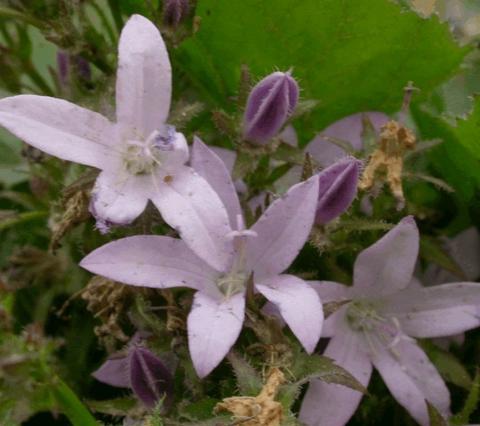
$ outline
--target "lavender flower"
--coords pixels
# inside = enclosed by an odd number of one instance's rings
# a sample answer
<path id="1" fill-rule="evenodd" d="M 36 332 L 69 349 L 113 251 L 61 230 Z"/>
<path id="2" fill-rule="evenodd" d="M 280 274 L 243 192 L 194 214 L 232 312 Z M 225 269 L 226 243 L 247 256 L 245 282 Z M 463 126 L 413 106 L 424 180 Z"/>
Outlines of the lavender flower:
<path id="1" fill-rule="evenodd" d="M 244 117 L 244 135 L 245 139 L 261 144 L 265 143 L 279 132 L 289 116 L 295 108 L 298 101 L 299 93 L 299 88 L 297 82 L 291 76 L 290 72 L 274 72 L 259 82 L 252 90 L 249 96 Z"/>
<path id="2" fill-rule="evenodd" d="M 244 229 L 240 204 L 232 181 L 222 160 L 197 138 L 193 146 L 192 165 L 212 186 L 219 195 L 228 211 L 231 229 L 225 236 L 227 260 L 220 268 L 198 257 L 209 258 L 204 253 L 191 251 L 183 241 L 163 236 L 137 236 L 121 239 L 99 248 L 82 260 L 81 266 L 94 273 L 131 285 L 164 288 L 182 286 L 197 289 L 188 319 L 189 347 L 194 366 L 199 376 L 204 377 L 218 365 L 234 344 L 242 328 L 245 309 L 245 297 L 247 282 L 253 278 L 255 290 L 279 308 L 282 317 L 309 353 L 313 351 L 319 338 L 323 320 L 322 305 L 316 292 L 302 280 L 294 276 L 282 273 L 292 262 L 307 239 L 315 216 L 318 187 L 318 178 L 314 177 L 291 188 L 283 198 L 276 200 L 250 229 Z"/>
<path id="3" fill-rule="evenodd" d="M 184 136 L 166 123 L 171 100 L 171 68 L 165 45 L 157 28 L 148 19 L 135 14 L 129 20 L 122 31 L 119 44 L 119 63 L 116 88 L 116 124 L 101 115 L 63 100 L 49 97 L 22 95 L 0 100 L 0 125 L 35 147 L 51 155 L 101 169 L 92 193 L 91 211 L 97 219 L 99 228 L 107 228 L 109 224 L 129 224 L 143 212 L 150 199 L 158 209 L 167 223 L 178 230 L 187 243 L 209 257 L 209 261 L 218 267 L 225 262 L 227 255 L 220 242 L 229 229 L 227 214 L 218 197 L 208 184 L 190 168 L 184 165 L 188 159 L 188 147 Z M 207 244 L 202 250 L 198 244 Z"/>
<path id="4" fill-rule="evenodd" d="M 188 15 L 189 9 L 189 0 L 165 0 L 163 7 L 163 18 L 164 24 L 174 28 L 176 28 L 183 19 Z"/>
<path id="5" fill-rule="evenodd" d="M 341 160 L 327 168 L 319 174 L 319 190 L 316 217 L 315 222 L 318 224 L 324 224 L 334 219 L 348 209 L 357 193 L 357 186 L 360 170 L 361 162 L 353 157 L 349 157 Z"/>
<path id="6" fill-rule="evenodd" d="M 173 402 L 173 379 L 172 375 L 160 358 L 159 358 L 146 348 L 137 344 L 132 344 L 126 354 L 121 354 L 111 357 L 92 375 L 98 380 L 109 385 L 117 387 L 131 388 L 135 394 L 147 407 L 152 408 L 164 397 L 164 406 L 167 407 Z"/>
<path id="7" fill-rule="evenodd" d="M 400 404 L 404 406 L 416 421 L 423 425 L 429 425 L 426 400 L 435 406 L 443 416 L 448 416 L 450 412 L 450 399 L 448 389 L 435 368 L 414 338 L 446 336 L 479 326 L 480 285 L 472 282 L 460 282 L 424 288 L 409 286 L 417 258 L 419 246 L 419 234 L 413 217 L 406 217 L 380 240 L 359 254 L 354 267 L 354 286 L 349 287 L 333 282 L 315 282 L 311 283 L 325 302 L 345 300 L 350 301 L 326 319 L 323 335 L 331 339 L 324 353 L 352 373 L 363 385 L 367 386 L 374 366 L 379 372 L 390 391 Z M 344 387 L 314 380 L 310 384 L 301 408 L 300 419 L 308 425 L 337 426 L 346 424 L 355 411 L 362 397 L 360 393 Z M 471 306 L 477 306 L 473 312 Z"/>

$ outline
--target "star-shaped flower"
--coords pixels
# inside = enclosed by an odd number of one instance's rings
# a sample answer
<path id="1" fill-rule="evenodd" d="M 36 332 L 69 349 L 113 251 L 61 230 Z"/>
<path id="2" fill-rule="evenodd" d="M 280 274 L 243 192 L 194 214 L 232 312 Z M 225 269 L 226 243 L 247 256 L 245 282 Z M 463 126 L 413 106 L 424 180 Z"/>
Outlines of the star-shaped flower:
<path id="1" fill-rule="evenodd" d="M 197 250 L 196 254 L 188 248 L 182 240 L 161 236 L 137 236 L 121 239 L 99 248 L 82 260 L 81 266 L 92 272 L 126 284 L 159 288 L 184 286 L 200 290 L 195 294 L 188 321 L 189 350 L 198 375 L 204 377 L 218 365 L 238 338 L 243 324 L 247 283 L 253 276 L 254 288 L 279 308 L 280 314 L 309 353 L 313 351 L 319 339 L 323 320 L 323 313 L 320 299 L 312 287 L 293 275 L 282 274 L 295 258 L 307 239 L 315 217 L 318 188 L 318 177 L 314 177 L 291 188 L 284 196 L 273 203 L 250 229 L 244 229 L 240 205 L 233 183 L 222 160 L 198 139 L 194 143 L 192 164 L 199 174 L 205 177 L 219 195 L 228 210 L 231 230 L 225 237 L 228 261 L 220 268 L 208 261 L 206 253 Z"/>
<path id="2" fill-rule="evenodd" d="M 448 389 L 436 369 L 414 339 L 447 336 L 479 326 L 480 284 L 469 282 L 459 282 L 429 287 L 409 286 L 417 258 L 419 246 L 419 234 L 413 217 L 406 217 L 380 240 L 359 254 L 354 267 L 354 286 L 349 287 L 333 282 L 313 282 L 312 284 L 324 302 L 339 301 L 349 301 L 325 321 L 323 336 L 332 337 L 324 353 L 350 372 L 364 385 L 368 385 L 373 367 L 377 369 L 390 391 L 400 404 L 404 406 L 416 421 L 423 425 L 429 424 L 426 400 L 435 406 L 443 416 L 448 416 L 450 411 L 450 399 Z M 337 426 L 346 424 L 359 405 L 362 395 L 348 388 L 312 380 L 305 396 L 299 418 L 308 425 Z"/>
<path id="3" fill-rule="evenodd" d="M 183 135 L 167 124 L 171 98 L 171 68 L 166 47 L 158 30 L 150 21 L 137 14 L 129 19 L 120 36 L 117 79 L 116 84 L 116 123 L 111 122 L 101 115 L 61 99 L 43 96 L 23 95 L 0 99 L 0 125 L 31 145 L 53 156 L 97 168 L 101 170 L 92 193 L 91 208 L 100 229 L 108 229 L 109 224 L 128 224 L 141 214 L 150 200 L 154 203 L 167 223 L 178 230 L 188 245 L 198 248 L 198 244 L 204 244 L 210 248 L 204 251 L 215 266 L 219 267 L 227 260 L 220 243 L 228 229 L 227 214 L 218 197 L 208 184 L 189 167 L 185 166 L 189 156 L 187 143 Z"/>

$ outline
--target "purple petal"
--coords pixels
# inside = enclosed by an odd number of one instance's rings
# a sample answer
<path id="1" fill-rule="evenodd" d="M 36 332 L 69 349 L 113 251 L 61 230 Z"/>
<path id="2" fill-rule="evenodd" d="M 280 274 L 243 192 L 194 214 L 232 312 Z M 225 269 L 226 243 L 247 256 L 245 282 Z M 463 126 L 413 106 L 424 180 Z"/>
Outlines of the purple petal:
<path id="1" fill-rule="evenodd" d="M 407 289 L 383 298 L 381 308 L 387 315 L 394 317 L 400 322 L 402 329 L 406 334 L 417 337 L 434 337 L 449 336 L 480 326 L 480 284 L 465 282 L 439 285 L 430 287 L 421 287 L 411 286 Z"/>
<path id="2" fill-rule="evenodd" d="M 367 115 L 373 126 L 378 133 L 381 127 L 389 121 L 389 117 L 383 113 L 379 112 L 362 112 L 348 116 L 333 123 L 321 132 L 307 145 L 306 149 L 321 166 L 325 167 L 347 155 L 345 151 L 336 145 L 332 144 L 322 137 L 326 136 L 339 139 L 350 143 L 354 149 L 358 151 L 362 149 L 363 117 Z"/>
<path id="3" fill-rule="evenodd" d="M 476 228 L 470 227 L 446 242 L 445 249 L 461 269 L 468 280 L 475 281 L 480 275 L 480 236 Z M 435 264 L 430 264 L 426 269 L 423 280 L 426 286 L 458 281 L 459 277 Z"/>
<path id="4" fill-rule="evenodd" d="M 375 349 L 372 353 L 372 361 L 395 399 L 407 410 L 418 423 L 425 426 L 429 425 L 429 418 L 425 401 L 426 400 L 433 404 L 442 415 L 449 418 L 450 410 L 450 398 L 448 389 L 436 369 L 422 350 L 412 341 L 402 340 L 392 348 L 387 348 L 377 339 L 375 343 Z"/>
<path id="5" fill-rule="evenodd" d="M 233 183 L 231 179 L 230 174 L 223 161 L 198 138 L 195 136 L 192 152 L 191 164 L 192 168 L 210 184 L 214 191 L 218 194 L 228 213 L 231 227 L 236 229 L 237 220 L 237 216 L 242 214 L 239 200 Z"/>
<path id="6" fill-rule="evenodd" d="M 19 138 L 38 149 L 58 158 L 98 168 L 103 170 L 111 168 L 112 164 L 116 164 L 117 154 L 110 148 L 116 139 L 114 125 L 101 115 L 63 100 L 44 96 L 25 95 L 11 97 L 0 99 L 0 126 L 5 128 Z"/>
<path id="7" fill-rule="evenodd" d="M 230 264 L 233 254 L 233 246 L 226 236 L 231 230 L 227 212 L 219 197 L 206 180 L 196 173 L 189 167 L 184 166 L 177 169 L 170 179 L 157 182 L 158 191 L 151 195 L 151 199 L 162 215 L 163 219 L 180 233 L 182 239 L 197 255 L 219 271 L 225 271 Z"/>
<path id="8" fill-rule="evenodd" d="M 244 318 L 245 304 L 245 294 L 239 293 L 226 300 L 219 298 L 212 298 L 198 291 L 194 297 L 193 305 L 190 313 L 188 317 L 188 335 L 190 352 L 195 369 L 198 375 L 202 378 L 208 375 L 224 358 L 236 341 L 241 331 Z"/>
<path id="9" fill-rule="evenodd" d="M 116 387 L 130 388 L 129 367 L 129 359 L 127 355 L 119 357 L 114 357 L 107 359 L 101 367 L 92 374 L 93 377 L 99 381 L 110 385 Z"/>
<path id="10" fill-rule="evenodd" d="M 165 406 L 171 405 L 173 397 L 173 378 L 170 372 L 159 358 L 145 348 L 139 346 L 133 348 L 130 354 L 130 368 L 131 388 L 140 400 L 148 407 L 152 408 L 165 396 Z"/>
<path id="11" fill-rule="evenodd" d="M 287 126 L 286 126 L 278 136 L 281 141 L 293 147 L 297 147 L 298 145 L 298 137 L 294 127 L 291 125 Z"/>
<path id="12" fill-rule="evenodd" d="M 97 178 L 92 193 L 90 207 L 90 211 L 100 224 L 105 223 L 123 225 L 129 224 L 139 216 L 146 208 L 152 185 L 151 177 L 148 175 L 131 175 L 126 173 L 122 173 L 109 171 L 103 171 Z"/>
<path id="13" fill-rule="evenodd" d="M 299 420 L 310 426 L 342 426 L 346 424 L 358 407 L 363 395 L 359 392 L 344 386 L 335 384 L 330 384 L 317 380 L 311 381 L 302 403 Z M 324 355 L 334 359 L 337 364 L 351 373 L 364 387 L 368 386 L 372 370 L 372 366 L 367 352 L 357 334 L 346 328 L 331 339 L 325 351 Z"/>
<path id="14" fill-rule="evenodd" d="M 419 235 L 417 227 L 412 216 L 408 216 L 403 219 L 391 230 L 373 245 L 364 250 L 358 255 L 354 267 L 354 292 L 360 296 L 367 295 L 376 296 L 390 294 L 407 287 L 411 280 L 418 255 L 419 245 Z"/>
<path id="15" fill-rule="evenodd" d="M 251 229 L 259 236 L 247 239 L 247 263 L 249 268 L 254 271 L 255 280 L 260 281 L 266 278 L 280 274 L 291 264 L 307 240 L 312 226 L 315 212 L 318 189 L 318 178 L 314 176 L 308 180 L 294 186 L 281 198 L 273 202 Z"/>
<path id="16" fill-rule="evenodd" d="M 111 242 L 97 249 L 84 258 L 80 263 L 82 267 L 93 273 L 104 276 L 110 279 L 132 285 L 157 288 L 186 287 L 211 291 L 214 295 L 218 292 L 214 283 L 218 275 L 213 269 L 200 259 L 187 247 L 183 241 L 163 236 L 133 236 Z"/>
<path id="17" fill-rule="evenodd" d="M 122 31 L 119 42 L 118 65 L 116 87 L 116 97 L 117 119 L 122 128 L 125 137 L 148 137 L 154 130 L 159 129 L 166 122 L 170 108 L 171 94 L 171 67 L 166 47 L 160 33 L 153 23 L 139 15 L 133 15 L 127 22 Z"/>
<path id="18" fill-rule="evenodd" d="M 244 137 L 249 140 L 260 143 L 264 143 L 277 134 L 285 122 L 288 116 L 294 109 L 298 101 L 298 95 L 299 91 L 297 82 L 291 77 L 290 73 L 274 72 L 259 82 L 252 90 L 248 98 L 244 121 L 245 133 Z"/>
<path id="19" fill-rule="evenodd" d="M 66 85 L 68 81 L 69 71 L 69 54 L 66 52 L 62 50 L 58 50 L 56 55 L 57 63 L 58 75 L 59 81 L 61 85 Z"/>
<path id="20" fill-rule="evenodd" d="M 319 190 L 316 216 L 315 220 L 317 224 L 324 224 L 332 220 L 347 210 L 356 196 L 357 192 L 357 185 L 361 166 L 361 162 L 351 156 L 334 164 L 322 171 L 319 175 Z"/>
<path id="21" fill-rule="evenodd" d="M 321 301 L 314 289 L 302 280 L 292 275 L 281 275 L 261 281 L 255 284 L 255 288 L 265 297 L 279 308 L 282 317 L 299 340 L 309 354 L 313 352 L 317 344 L 321 334 L 323 319 L 323 310 Z"/>

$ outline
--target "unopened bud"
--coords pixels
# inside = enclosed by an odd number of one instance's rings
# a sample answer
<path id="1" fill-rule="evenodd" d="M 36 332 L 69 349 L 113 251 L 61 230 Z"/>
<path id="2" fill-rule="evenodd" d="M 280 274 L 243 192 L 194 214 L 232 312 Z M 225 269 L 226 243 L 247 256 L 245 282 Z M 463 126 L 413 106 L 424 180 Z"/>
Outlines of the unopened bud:
<path id="1" fill-rule="evenodd" d="M 297 83 L 289 72 L 274 72 L 259 82 L 252 90 L 248 98 L 244 119 L 244 138 L 252 142 L 263 144 L 278 133 L 286 121 L 297 105 L 299 94 L 299 88 Z"/>
<path id="2" fill-rule="evenodd" d="M 183 19 L 188 15 L 189 9 L 189 0 L 165 0 L 163 8 L 163 20 L 164 24 L 173 28 L 176 28 Z"/>
<path id="3" fill-rule="evenodd" d="M 147 407 L 152 408 L 164 397 L 164 407 L 170 405 L 173 399 L 173 379 L 172 375 L 161 359 L 159 358 L 146 348 L 137 344 L 132 344 L 127 354 L 122 356 L 114 356 L 106 361 L 93 375 L 98 380 L 113 386 L 120 387 L 128 387 L 132 389 L 135 394 Z"/>
<path id="4" fill-rule="evenodd" d="M 361 162 L 353 157 L 348 157 L 335 163 L 319 173 L 319 188 L 317 209 L 315 222 L 318 224 L 325 224 L 337 217 L 348 209 L 357 193 L 357 186 L 360 172 Z"/>

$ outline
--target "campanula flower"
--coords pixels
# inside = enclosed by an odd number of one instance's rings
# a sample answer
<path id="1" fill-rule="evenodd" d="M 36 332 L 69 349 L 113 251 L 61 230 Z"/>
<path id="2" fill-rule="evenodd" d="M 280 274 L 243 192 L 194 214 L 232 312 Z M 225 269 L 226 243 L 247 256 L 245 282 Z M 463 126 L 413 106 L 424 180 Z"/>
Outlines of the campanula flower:
<path id="1" fill-rule="evenodd" d="M 354 265 L 354 285 L 350 287 L 333 282 L 311 282 L 324 302 L 343 301 L 348 302 L 326 319 L 322 335 L 331 338 L 324 355 L 332 358 L 340 365 L 352 373 L 364 386 L 368 385 L 373 367 L 377 369 L 393 396 L 412 416 L 421 426 L 430 424 L 425 399 L 432 403 L 441 414 L 447 417 L 450 412 L 450 398 L 448 390 L 437 370 L 414 339 L 452 335 L 478 326 L 480 310 L 480 285 L 472 282 L 459 282 L 429 287 L 409 286 L 417 259 L 419 247 L 419 234 L 413 217 L 406 217 L 380 240 L 360 253 Z M 314 380 L 310 384 L 301 407 L 300 420 L 308 425 L 337 426 L 345 425 L 356 410 L 362 397 L 360 393 L 351 389 Z"/>

